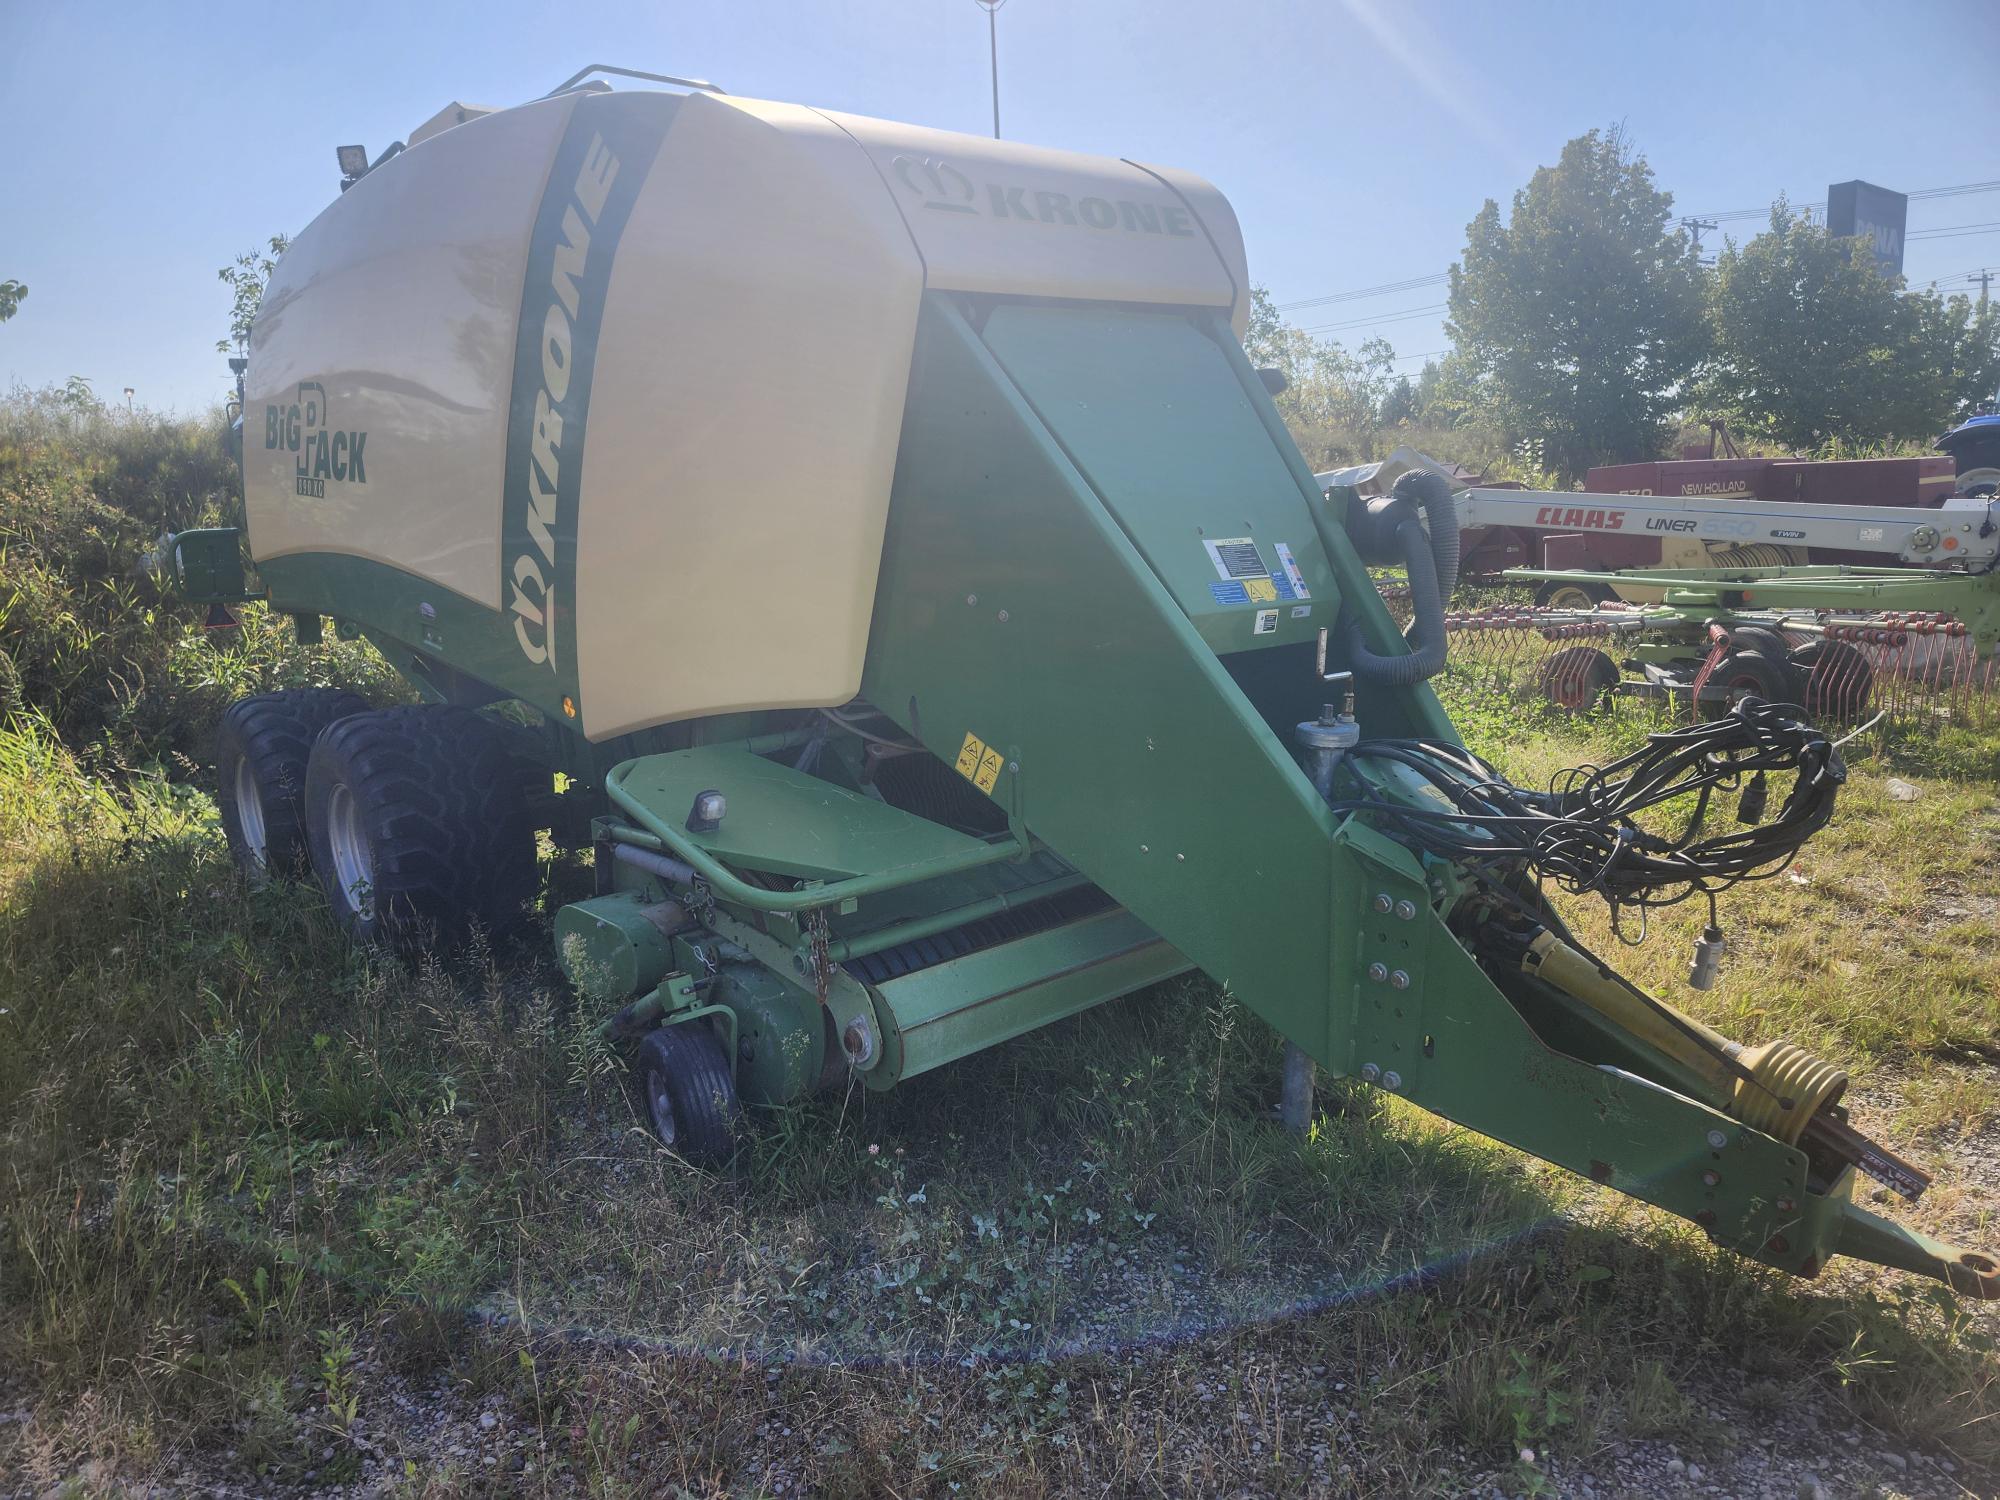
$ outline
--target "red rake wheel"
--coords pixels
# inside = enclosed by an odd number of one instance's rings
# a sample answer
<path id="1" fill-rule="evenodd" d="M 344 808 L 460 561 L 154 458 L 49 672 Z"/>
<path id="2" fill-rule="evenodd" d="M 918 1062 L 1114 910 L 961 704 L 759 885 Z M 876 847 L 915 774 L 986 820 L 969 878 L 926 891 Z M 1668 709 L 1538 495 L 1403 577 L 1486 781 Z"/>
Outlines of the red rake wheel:
<path id="1" fill-rule="evenodd" d="M 1575 714 L 1591 712 L 1603 706 L 1619 679 L 1619 668 L 1605 652 L 1591 647 L 1569 647 L 1550 656 L 1540 668 L 1539 682 L 1544 695 L 1559 709 Z"/>
<path id="2" fill-rule="evenodd" d="M 1790 653 L 1790 666 L 1804 677 L 1803 706 L 1815 721 L 1852 721 L 1865 716 L 1873 699 L 1874 671 L 1866 656 L 1851 644 L 1822 637 L 1809 641 Z"/>

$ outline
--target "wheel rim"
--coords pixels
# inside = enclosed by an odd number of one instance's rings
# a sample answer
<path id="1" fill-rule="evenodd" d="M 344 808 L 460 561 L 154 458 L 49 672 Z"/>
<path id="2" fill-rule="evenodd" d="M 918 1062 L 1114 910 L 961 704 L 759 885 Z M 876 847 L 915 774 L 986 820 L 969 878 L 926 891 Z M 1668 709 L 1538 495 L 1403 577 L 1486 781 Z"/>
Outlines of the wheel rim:
<path id="1" fill-rule="evenodd" d="M 1549 595 L 1547 607 L 1565 610 L 1595 610 L 1598 606 L 1598 600 L 1580 586 L 1571 585 L 1558 588 Z"/>
<path id="2" fill-rule="evenodd" d="M 1768 697 L 1766 685 L 1756 676 L 1749 674 L 1742 674 L 1727 679 L 1723 684 L 1725 695 L 1724 704 L 1726 709 L 1733 711 L 1738 702 L 1749 696 Z"/>
<path id="3" fill-rule="evenodd" d="M 238 761 L 233 778 L 233 792 L 241 838 L 246 851 L 256 865 L 260 867 L 267 865 L 268 835 L 260 788 L 247 758 Z"/>
<path id="4" fill-rule="evenodd" d="M 327 809 L 327 835 L 329 849 L 341 893 L 356 914 L 365 918 L 371 912 L 374 881 L 372 852 L 361 824 L 358 804 L 347 784 L 337 784 L 330 793 Z"/>
<path id="5" fill-rule="evenodd" d="M 676 1138 L 676 1126 L 672 1100 L 667 1090 L 664 1071 L 654 1068 L 647 1075 L 647 1094 L 649 1110 L 654 1128 L 663 1143 L 672 1146 Z"/>

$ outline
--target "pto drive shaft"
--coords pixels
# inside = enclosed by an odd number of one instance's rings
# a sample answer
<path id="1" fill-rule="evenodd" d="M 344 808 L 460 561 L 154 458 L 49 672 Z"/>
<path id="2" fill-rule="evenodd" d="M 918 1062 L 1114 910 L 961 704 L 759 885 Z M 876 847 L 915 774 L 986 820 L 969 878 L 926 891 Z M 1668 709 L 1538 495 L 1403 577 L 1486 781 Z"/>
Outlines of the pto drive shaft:
<path id="1" fill-rule="evenodd" d="M 1848 1085 L 1847 1073 L 1780 1039 L 1745 1047 L 1626 983 L 1545 927 L 1530 941 L 1521 961 L 1522 969 L 1585 1004 L 1641 1042 L 1705 1081 L 1713 1091 L 1713 1102 L 1744 1123 L 1789 1144 L 1816 1147 L 1816 1153 L 1847 1163 L 1914 1201 L 1929 1184 L 1929 1176 L 1854 1130 L 1834 1108 Z"/>

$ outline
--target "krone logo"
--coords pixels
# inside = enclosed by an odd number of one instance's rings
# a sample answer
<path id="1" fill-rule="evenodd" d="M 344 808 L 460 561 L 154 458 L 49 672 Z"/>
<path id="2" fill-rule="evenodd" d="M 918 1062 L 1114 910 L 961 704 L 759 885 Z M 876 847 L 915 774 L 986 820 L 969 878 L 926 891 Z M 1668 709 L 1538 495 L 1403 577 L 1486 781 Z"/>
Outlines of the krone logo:
<path id="1" fill-rule="evenodd" d="M 1094 195 L 1075 197 L 1066 192 L 992 180 L 978 186 L 965 172 L 940 158 L 905 155 L 893 157 L 890 168 L 900 184 L 929 210 L 1088 230 L 1192 238 L 1198 233 L 1190 208 L 1180 201 L 1114 198 Z"/>
<path id="2" fill-rule="evenodd" d="M 923 199 L 927 209 L 963 213 L 977 213 L 973 203 L 974 185 L 964 173 L 940 159 L 927 157 L 920 160 L 907 155 L 900 155 L 891 163 L 897 177 L 908 190 Z"/>

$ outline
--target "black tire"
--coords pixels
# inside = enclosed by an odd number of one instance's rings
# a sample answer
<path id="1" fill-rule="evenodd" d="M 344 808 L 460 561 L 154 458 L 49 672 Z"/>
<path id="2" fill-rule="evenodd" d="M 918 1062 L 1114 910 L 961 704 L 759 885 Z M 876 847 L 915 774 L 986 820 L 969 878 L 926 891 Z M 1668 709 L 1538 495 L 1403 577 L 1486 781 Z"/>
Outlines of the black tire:
<path id="1" fill-rule="evenodd" d="M 1865 654 L 1849 643 L 1820 637 L 1807 642 L 1791 653 L 1788 661 L 1803 680 L 1803 706 L 1815 722 L 1855 721 L 1866 714 L 1872 700 L 1873 670 Z"/>
<path id="2" fill-rule="evenodd" d="M 1582 610 L 1589 610 L 1616 598 L 1615 590 L 1608 585 L 1551 578 L 1542 582 L 1537 589 L 1535 599 L 1537 605 L 1543 607 Z"/>
<path id="3" fill-rule="evenodd" d="M 1544 661 L 1539 674 L 1539 684 L 1542 691 L 1557 708 L 1576 714 L 1592 712 L 1604 705 L 1621 676 L 1617 665 L 1606 653 L 1595 648 L 1576 646 L 1555 653 Z"/>
<path id="4" fill-rule="evenodd" d="M 724 1049 L 711 1029 L 695 1021 L 658 1027 L 640 1042 L 635 1069 L 650 1123 L 661 1142 L 695 1165 L 711 1167 L 725 1163 L 735 1150 L 741 1129 L 742 1111 Z"/>
<path id="5" fill-rule="evenodd" d="M 306 825 L 314 870 L 337 918 L 354 938 L 410 956 L 434 942 L 449 949 L 475 930 L 499 934 L 521 919 L 536 889 L 537 870 L 528 767 L 511 751 L 504 727 L 466 708 L 416 705 L 360 714 L 332 725 L 313 747 L 306 779 Z"/>
<path id="6" fill-rule="evenodd" d="M 239 869 L 254 881 L 301 872 L 308 862 L 304 817 L 304 792 L 310 751 L 319 734 L 338 720 L 368 711 L 367 702 L 354 693 L 332 689 L 296 689 L 257 695 L 236 701 L 224 712 L 216 738 L 217 804 L 230 851 Z"/>
<path id="7" fill-rule="evenodd" d="M 1732 651 L 1756 651 L 1770 661 L 1788 664 L 1792 648 L 1778 631 L 1764 626 L 1744 625 L 1730 628 L 1730 640 Z M 1801 674 L 1796 678 L 1802 690 L 1804 678 Z"/>
<path id="8" fill-rule="evenodd" d="M 1719 688 L 1725 689 L 1725 696 L 1715 698 L 1703 697 L 1699 712 L 1707 719 L 1719 719 L 1730 713 L 1739 697 L 1753 695 L 1777 703 L 1798 703 L 1794 680 L 1787 664 L 1782 660 L 1774 661 L 1754 650 L 1732 650 L 1717 666 L 1705 685 L 1709 693 Z"/>

